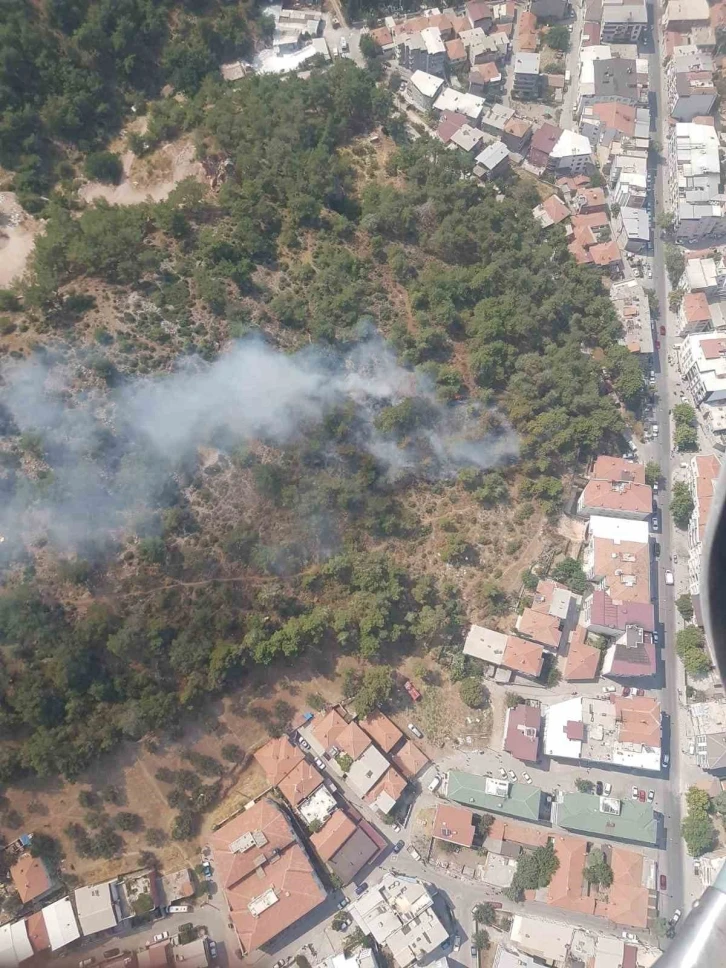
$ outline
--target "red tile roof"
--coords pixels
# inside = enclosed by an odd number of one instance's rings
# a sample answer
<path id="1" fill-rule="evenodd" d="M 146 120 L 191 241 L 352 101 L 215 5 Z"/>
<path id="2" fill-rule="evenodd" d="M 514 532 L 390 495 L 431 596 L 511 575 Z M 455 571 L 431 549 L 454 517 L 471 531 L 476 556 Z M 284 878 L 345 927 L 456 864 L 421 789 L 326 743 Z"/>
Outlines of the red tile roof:
<path id="1" fill-rule="evenodd" d="M 616 242 L 614 240 L 609 242 L 596 245 L 590 249 L 590 255 L 595 265 L 602 266 L 606 266 L 622 262 L 622 255 Z"/>
<path id="2" fill-rule="evenodd" d="M 312 835 L 311 841 L 321 859 L 327 862 L 346 842 L 352 836 L 356 829 L 356 825 L 342 810 L 337 809 L 329 818 L 321 830 Z"/>
<path id="3" fill-rule="evenodd" d="M 371 744 L 371 739 L 360 727 L 356 722 L 350 722 L 337 736 L 336 744 L 355 761 Z"/>
<path id="4" fill-rule="evenodd" d="M 303 759 L 278 785 L 280 791 L 292 805 L 296 806 L 317 789 L 323 783 L 323 777 L 313 764 Z"/>
<path id="5" fill-rule="evenodd" d="M 466 49 L 463 43 L 459 38 L 456 38 L 445 42 L 446 52 L 448 59 L 455 63 L 467 60 L 467 54 Z"/>
<path id="6" fill-rule="evenodd" d="M 50 942 L 42 911 L 38 911 L 26 918 L 26 926 L 27 934 L 33 950 L 36 954 L 49 948 Z"/>
<path id="7" fill-rule="evenodd" d="M 475 832 L 472 812 L 466 808 L 449 804 L 440 804 L 437 808 L 433 823 L 432 836 L 436 839 L 444 840 L 468 848 L 472 846 Z"/>
<path id="8" fill-rule="evenodd" d="M 26 903 L 46 893 L 51 887 L 53 882 L 42 859 L 34 857 L 29 853 L 23 853 L 11 868 L 10 873 L 16 889 L 22 901 Z"/>
<path id="9" fill-rule="evenodd" d="M 538 758 L 541 727 L 541 714 L 536 707 L 524 704 L 520 704 L 507 711 L 507 723 L 503 749 L 524 762 L 536 762 Z"/>
<path id="10" fill-rule="evenodd" d="M 501 665 L 520 673 L 534 677 L 539 676 L 542 670 L 544 655 L 542 648 L 536 644 L 525 640 L 513 635 L 508 635 L 502 658 Z"/>
<path id="11" fill-rule="evenodd" d="M 415 778 L 430 760 L 415 744 L 407 740 L 403 747 L 395 754 L 391 758 L 395 766 L 406 776 L 410 778 Z"/>
<path id="12" fill-rule="evenodd" d="M 370 30 L 370 37 L 383 48 L 391 46 L 394 42 L 390 31 L 386 26 Z"/>
<path id="13" fill-rule="evenodd" d="M 217 880 L 224 888 L 230 912 L 242 949 L 249 952 L 263 945 L 313 909 L 325 899 L 326 893 L 316 875 L 309 859 L 300 844 L 282 808 L 272 800 L 262 799 L 209 835 L 209 842 L 213 851 Z M 270 891 L 275 903 L 254 915 L 248 905 Z M 241 837 L 254 834 L 254 843 L 246 848 L 238 845 Z"/>
<path id="14" fill-rule="evenodd" d="M 629 105 L 612 102 L 597 102 L 589 105 L 594 115 L 607 127 L 629 136 L 635 135 L 636 107 Z"/>
<path id="15" fill-rule="evenodd" d="M 620 481 L 599 480 L 591 479 L 587 484 L 582 495 L 583 507 L 600 511 L 617 511 L 647 517 L 653 509 L 653 501 L 652 490 L 650 486 Z"/>
<path id="16" fill-rule="evenodd" d="M 606 455 L 601 455 L 595 460 L 592 471 L 592 478 L 614 481 L 618 480 L 629 481 L 640 484 L 645 484 L 645 465 Z"/>
<path id="17" fill-rule="evenodd" d="M 325 750 L 338 745 L 337 741 L 342 732 L 346 729 L 347 723 L 343 718 L 335 709 L 331 709 L 321 720 L 315 719 L 312 728 L 312 734 L 324 748 Z"/>
<path id="18" fill-rule="evenodd" d="M 458 129 L 468 122 L 468 118 L 464 115 L 457 112 L 443 112 L 437 130 L 437 136 L 444 144 L 448 144 L 452 137 Z"/>
<path id="19" fill-rule="evenodd" d="M 682 304 L 685 317 L 688 323 L 700 323 L 711 322 L 711 313 L 706 294 L 702 292 L 689 292 L 684 295 Z"/>
<path id="20" fill-rule="evenodd" d="M 365 796 L 364 799 L 369 803 L 374 804 L 378 797 L 383 793 L 388 795 L 395 803 L 401 796 L 408 782 L 391 766 L 381 778 Z M 390 811 L 383 809 L 386 813 Z"/>
<path id="21" fill-rule="evenodd" d="M 404 737 L 402 731 L 386 716 L 382 713 L 377 711 L 360 721 L 360 725 L 383 752 L 387 753 Z"/>
<path id="22" fill-rule="evenodd" d="M 655 631 L 655 617 L 653 604 L 649 602 L 643 602 L 615 603 L 605 590 L 596 589 L 592 594 L 590 609 L 590 624 L 601 626 L 624 632 L 627 625 L 637 625 L 649 632 Z"/>
<path id="23" fill-rule="evenodd" d="M 520 635 L 533 640 L 552 649 L 559 649 L 562 635 L 559 618 L 527 607 L 517 619 L 517 630 Z"/>
<path id="24" fill-rule="evenodd" d="M 638 852 L 613 846 L 611 853 L 610 862 L 614 877 L 613 882 L 618 888 L 609 892 L 608 903 L 597 903 L 596 912 L 619 924 L 642 928 L 646 928 L 648 923 L 649 895 L 648 888 L 642 884 L 644 857 Z"/>
<path id="25" fill-rule="evenodd" d="M 570 636 L 570 641 L 563 674 L 565 679 L 572 681 L 592 680 L 596 677 L 601 655 L 600 650 L 586 644 L 586 630 L 581 626 L 576 626 Z"/>
<path id="26" fill-rule="evenodd" d="M 587 856 L 586 849 L 587 845 L 586 841 L 567 836 L 555 836 L 554 845 L 560 864 L 549 885 L 547 898 L 550 905 L 581 913 L 593 914 L 595 909 L 595 899 L 583 895 L 583 871 Z"/>
<path id="27" fill-rule="evenodd" d="M 292 743 L 284 736 L 270 740 L 253 754 L 255 759 L 263 769 L 271 785 L 275 786 L 305 758 L 301 749 Z"/>

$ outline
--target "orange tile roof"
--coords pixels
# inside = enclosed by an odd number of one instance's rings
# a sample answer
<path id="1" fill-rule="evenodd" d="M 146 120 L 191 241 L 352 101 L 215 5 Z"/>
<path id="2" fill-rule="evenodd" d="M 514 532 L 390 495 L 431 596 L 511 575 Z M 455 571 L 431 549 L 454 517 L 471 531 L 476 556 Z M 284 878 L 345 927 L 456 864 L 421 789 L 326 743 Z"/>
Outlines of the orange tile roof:
<path id="1" fill-rule="evenodd" d="M 339 736 L 345 729 L 347 724 L 340 714 L 335 709 L 331 709 L 321 720 L 314 720 L 312 728 L 312 734 L 326 750 L 337 744 L 337 740 Z"/>
<path id="2" fill-rule="evenodd" d="M 636 107 L 612 102 L 596 102 L 589 106 L 598 118 L 606 126 L 626 135 L 633 136 L 635 132 Z"/>
<path id="3" fill-rule="evenodd" d="M 546 613 L 529 608 L 525 608 L 517 622 L 517 630 L 521 635 L 554 649 L 558 649 L 560 644 L 562 634 L 559 619 Z"/>
<path id="4" fill-rule="evenodd" d="M 574 241 L 568 244 L 568 249 L 579 265 L 588 264 L 592 263 L 592 259 L 589 253 L 589 250 L 585 249 L 578 241 Z"/>
<path id="5" fill-rule="evenodd" d="M 364 798 L 369 803 L 374 803 L 381 793 L 386 793 L 394 801 L 398 801 L 408 782 L 392 767 L 390 767 Z"/>
<path id="6" fill-rule="evenodd" d="M 603 188 L 599 187 L 593 188 L 585 188 L 579 193 L 580 197 L 584 199 L 584 203 L 581 207 L 581 211 L 586 209 L 603 208 L 606 204 L 605 194 Z M 607 219 L 602 223 L 597 224 L 607 224 Z"/>
<path id="7" fill-rule="evenodd" d="M 588 213 L 573 215 L 572 220 L 573 226 L 586 226 L 591 229 L 607 227 L 608 221 L 607 216 L 605 212 L 593 212 Z"/>
<path id="8" fill-rule="evenodd" d="M 596 479 L 609 480 L 625 480 L 640 484 L 645 484 L 645 465 L 625 460 L 623 458 L 601 455 L 595 460 L 591 476 Z"/>
<path id="9" fill-rule="evenodd" d="M 617 709 L 617 717 L 621 724 L 619 731 L 619 742 L 641 744 L 646 746 L 657 747 L 661 746 L 661 707 L 658 700 L 650 697 L 626 697 L 612 696 L 611 700 Z"/>
<path id="10" fill-rule="evenodd" d="M 572 222 L 574 239 L 574 243 L 583 249 L 588 250 L 597 243 L 597 238 L 589 225 L 577 224 L 575 222 L 576 215 L 572 217 Z"/>
<path id="11" fill-rule="evenodd" d="M 469 73 L 471 79 L 472 75 L 477 75 L 481 83 L 489 83 L 497 80 L 501 80 L 501 72 L 495 62 L 487 62 L 472 66 Z"/>
<path id="12" fill-rule="evenodd" d="M 542 203 L 542 207 L 552 220 L 554 224 L 558 224 L 571 215 L 570 211 L 564 203 L 557 195 L 553 194 Z"/>
<path id="13" fill-rule="evenodd" d="M 710 322 L 712 317 L 706 294 L 702 292 L 689 292 L 684 295 L 682 304 L 685 317 L 688 322 L 695 323 Z"/>
<path id="14" fill-rule="evenodd" d="M 536 678 L 542 672 L 543 658 L 544 654 L 542 648 L 536 644 L 525 640 L 513 635 L 509 635 L 503 652 L 501 664 L 508 668 Z"/>
<path id="15" fill-rule="evenodd" d="M 535 611 L 548 614 L 553 599 L 554 591 L 558 589 L 569 591 L 566 586 L 551 579 L 545 579 L 538 582 L 536 590 L 531 608 Z"/>
<path id="16" fill-rule="evenodd" d="M 601 655 L 600 650 L 586 644 L 586 629 L 582 626 L 576 626 L 570 636 L 569 647 L 563 672 L 564 678 L 570 681 L 588 680 L 596 678 Z"/>
<path id="17" fill-rule="evenodd" d="M 339 849 L 343 846 L 356 830 L 356 825 L 342 810 L 337 809 L 329 818 L 321 830 L 311 836 L 311 841 L 321 859 L 326 862 L 330 860 Z"/>
<path id="18" fill-rule="evenodd" d="M 610 539 L 595 537 L 593 541 L 594 549 L 594 572 L 602 581 L 612 600 L 617 603 L 626 602 L 650 603 L 650 549 L 648 544 L 623 541 L 617 543 Z M 632 583 L 630 577 L 635 579 Z"/>
<path id="19" fill-rule="evenodd" d="M 360 727 L 356 722 L 351 722 L 338 734 L 336 744 L 341 748 L 354 760 L 358 758 L 371 744 L 371 739 Z"/>
<path id="20" fill-rule="evenodd" d="M 487 835 L 487 840 L 508 841 L 524 846 L 532 847 L 545 846 L 550 835 L 546 830 L 511 822 L 496 816 Z"/>
<path id="21" fill-rule="evenodd" d="M 404 775 L 413 778 L 424 768 L 430 759 L 412 742 L 407 740 L 403 747 L 392 757 L 392 761 Z"/>
<path id="22" fill-rule="evenodd" d="M 648 922 L 649 890 L 642 884 L 644 856 L 634 851 L 612 846 L 610 862 L 613 872 L 613 882 L 614 888 L 609 895 L 609 903 L 597 903 L 596 913 L 601 914 L 616 923 L 646 929 Z"/>
<path id="23" fill-rule="evenodd" d="M 593 914 L 595 910 L 594 898 L 583 896 L 583 873 L 586 857 L 586 841 L 566 836 L 556 836 L 553 841 L 560 864 L 549 885 L 547 898 L 549 904 L 580 913 Z"/>
<path id="24" fill-rule="evenodd" d="M 49 948 L 50 942 L 42 911 L 38 911 L 26 918 L 26 931 L 33 950 L 36 954 Z"/>
<path id="25" fill-rule="evenodd" d="M 370 37 L 383 48 L 393 45 L 393 38 L 389 29 L 386 26 L 370 30 Z"/>
<path id="26" fill-rule="evenodd" d="M 304 759 L 304 754 L 299 747 L 290 742 L 286 735 L 279 738 L 271 739 L 253 754 L 255 759 L 262 768 L 272 786 L 276 786 L 296 766 Z"/>
<path id="27" fill-rule="evenodd" d="M 11 868 L 10 873 L 16 889 L 23 903 L 27 903 L 47 892 L 52 887 L 52 880 L 42 859 L 34 857 L 29 853 L 23 853 Z"/>
<path id="28" fill-rule="evenodd" d="M 440 804 L 437 808 L 433 823 L 432 836 L 436 839 L 444 840 L 468 848 L 472 846 L 475 830 L 472 812 L 466 808 L 450 804 Z"/>
<path id="29" fill-rule="evenodd" d="M 537 50 L 538 35 L 536 27 L 537 25 L 537 18 L 535 14 L 530 11 L 523 11 L 519 14 L 517 36 L 519 50 L 532 52 Z"/>
<path id="30" fill-rule="evenodd" d="M 446 53 L 449 60 L 455 62 L 467 60 L 467 54 L 466 49 L 463 43 L 459 38 L 456 38 L 445 42 Z"/>
<path id="31" fill-rule="evenodd" d="M 383 713 L 376 711 L 365 719 L 361 720 L 359 724 L 384 753 L 388 753 L 403 737 L 402 731 Z"/>
<path id="32" fill-rule="evenodd" d="M 272 800 L 262 799 L 209 835 L 209 843 L 213 850 L 217 881 L 223 885 L 230 912 L 242 949 L 247 952 L 257 949 L 313 909 L 325 899 L 326 893 L 316 875 L 309 859 L 299 843 L 282 808 Z M 250 910 L 250 903 L 268 891 L 273 891 L 277 901 L 255 916 Z M 263 846 L 253 845 L 245 850 L 231 849 L 245 834 L 254 834 Z"/>
<path id="33" fill-rule="evenodd" d="M 622 255 L 616 242 L 614 240 L 609 242 L 596 245 L 590 249 L 590 254 L 594 263 L 600 266 L 607 266 L 616 263 L 622 262 Z"/>
<path id="34" fill-rule="evenodd" d="M 709 517 L 717 480 L 720 472 L 720 463 L 714 455 L 700 455 L 695 458 L 696 470 L 695 484 L 697 501 L 698 519 L 697 524 L 698 540 L 702 542 Z"/>
<path id="35" fill-rule="evenodd" d="M 653 506 L 653 499 L 652 490 L 649 485 L 618 481 L 600 480 L 591 479 L 584 489 L 582 498 L 584 507 L 608 511 L 628 512 L 646 517 L 651 513 Z"/>
<path id="36" fill-rule="evenodd" d="M 313 764 L 304 759 L 278 784 L 280 791 L 291 804 L 296 806 L 319 787 L 323 781 L 323 777 Z"/>

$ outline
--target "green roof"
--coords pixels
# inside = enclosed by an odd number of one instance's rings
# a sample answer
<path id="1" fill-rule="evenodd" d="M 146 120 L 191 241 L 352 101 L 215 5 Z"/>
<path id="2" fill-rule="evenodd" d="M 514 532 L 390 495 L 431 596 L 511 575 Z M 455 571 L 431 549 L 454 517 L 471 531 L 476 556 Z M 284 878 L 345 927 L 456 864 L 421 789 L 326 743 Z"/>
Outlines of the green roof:
<path id="1" fill-rule="evenodd" d="M 607 838 L 627 840 L 652 845 L 657 845 L 658 824 L 650 804 L 628 799 L 619 800 L 582 793 L 565 793 L 562 802 L 557 803 L 555 821 L 557 825 L 570 830 L 595 834 Z M 608 803 L 609 799 L 620 804 L 620 814 L 601 810 L 601 801 Z"/>
<path id="2" fill-rule="evenodd" d="M 493 781 L 489 778 L 460 771 L 453 770 L 448 773 L 447 797 L 463 805 L 494 813 L 501 813 L 521 820 L 539 821 L 543 794 L 540 789 L 530 784 L 508 783 L 508 791 L 506 795 L 498 795 L 486 792 L 486 781 L 503 783 L 508 781 Z"/>

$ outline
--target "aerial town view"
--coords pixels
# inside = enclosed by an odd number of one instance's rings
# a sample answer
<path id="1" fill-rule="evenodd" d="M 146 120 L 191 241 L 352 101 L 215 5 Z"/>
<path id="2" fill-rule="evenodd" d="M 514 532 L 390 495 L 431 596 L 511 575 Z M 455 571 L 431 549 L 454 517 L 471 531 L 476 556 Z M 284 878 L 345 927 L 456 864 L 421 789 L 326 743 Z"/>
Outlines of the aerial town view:
<path id="1" fill-rule="evenodd" d="M 704 591 L 709 524 L 726 444 L 726 201 L 720 96 L 726 96 L 726 0 L 473 0 L 458 7 L 422 8 L 413 0 L 283 0 L 5 0 L 0 28 L 0 968 L 243 968 L 648 968 L 656 963 L 715 967 L 713 959 L 669 961 L 726 861 L 726 699 Z"/>

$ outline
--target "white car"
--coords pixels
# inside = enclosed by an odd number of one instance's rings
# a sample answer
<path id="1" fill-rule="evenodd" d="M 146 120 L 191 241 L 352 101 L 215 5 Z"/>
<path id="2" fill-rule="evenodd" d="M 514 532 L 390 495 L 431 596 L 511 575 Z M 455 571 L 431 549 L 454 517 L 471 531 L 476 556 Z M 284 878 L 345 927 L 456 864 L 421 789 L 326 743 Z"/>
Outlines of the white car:
<path id="1" fill-rule="evenodd" d="M 609 797 L 612 791 L 612 784 L 610 783 L 606 783 L 604 787 L 604 795 Z"/>
<path id="2" fill-rule="evenodd" d="M 517 777 L 515 772 L 513 770 L 509 770 L 508 773 L 509 777 L 512 781 L 516 781 Z"/>
<path id="3" fill-rule="evenodd" d="M 652 527 L 653 531 L 657 531 L 658 527 L 658 515 L 656 514 L 652 516 Z"/>
<path id="4" fill-rule="evenodd" d="M 527 772 L 523 772 L 522 776 L 529 785 L 533 782 L 531 777 Z"/>
<path id="5" fill-rule="evenodd" d="M 169 938 L 169 931 L 165 931 L 159 934 L 154 935 L 153 942 L 160 942 L 165 940 Z"/>
<path id="6" fill-rule="evenodd" d="M 346 53 L 349 49 L 347 38 L 344 35 L 340 40 L 340 47 L 342 52 Z"/>
<path id="7" fill-rule="evenodd" d="M 655 795 L 655 791 L 651 789 L 648 791 L 647 798 L 648 802 L 653 802 L 654 800 Z"/>
<path id="8" fill-rule="evenodd" d="M 674 576 L 671 570 L 666 570 L 665 575 L 665 584 L 670 586 L 674 585 Z"/>
<path id="9" fill-rule="evenodd" d="M 319 757 L 315 759 L 315 764 L 317 768 L 321 770 L 325 770 L 326 766 L 325 762 L 320 758 Z"/>
<path id="10" fill-rule="evenodd" d="M 673 926 L 679 921 L 682 913 L 680 909 L 676 909 L 669 923 Z"/>
<path id="11" fill-rule="evenodd" d="M 616 686 L 613 685 L 609 686 L 602 687 L 602 692 L 607 694 L 608 693 L 615 693 L 616 691 Z"/>
<path id="12" fill-rule="evenodd" d="M 633 786 L 632 789 L 632 799 L 637 800 L 639 796 L 638 786 Z"/>
<path id="13" fill-rule="evenodd" d="M 502 778 L 507 778 L 507 772 L 502 766 L 499 771 Z"/>
<path id="14" fill-rule="evenodd" d="M 409 723 L 407 728 L 418 738 L 423 740 L 423 733 L 413 724 Z"/>

